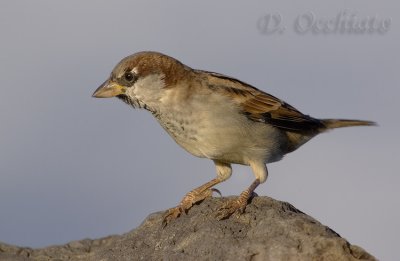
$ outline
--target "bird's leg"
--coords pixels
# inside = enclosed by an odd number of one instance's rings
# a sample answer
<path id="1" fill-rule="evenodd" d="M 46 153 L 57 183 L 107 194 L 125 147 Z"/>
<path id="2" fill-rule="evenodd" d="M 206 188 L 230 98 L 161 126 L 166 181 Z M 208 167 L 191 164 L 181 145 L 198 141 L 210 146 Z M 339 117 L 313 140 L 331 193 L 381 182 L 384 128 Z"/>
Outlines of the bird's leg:
<path id="1" fill-rule="evenodd" d="M 260 180 L 256 179 L 248 188 L 241 193 L 239 197 L 235 199 L 229 200 L 226 202 L 219 208 L 216 216 L 219 220 L 228 218 L 230 216 L 235 212 L 237 211 L 241 214 L 243 213 L 248 203 L 248 201 L 252 195 L 256 187 L 260 184 Z"/>
<path id="2" fill-rule="evenodd" d="M 241 193 L 239 197 L 235 199 L 229 200 L 222 205 L 218 210 L 216 216 L 219 220 L 228 218 L 230 216 L 235 212 L 238 211 L 240 214 L 244 212 L 249 200 L 257 186 L 262 183 L 265 182 L 268 176 L 268 171 L 266 166 L 263 161 L 257 161 L 255 162 L 251 162 L 250 165 L 254 173 L 256 178 L 254 182 L 247 189 Z"/>
<path id="3" fill-rule="evenodd" d="M 168 210 L 167 211 L 164 217 L 163 224 L 163 226 L 166 226 L 171 220 L 175 219 L 181 215 L 182 213 L 186 213 L 194 204 L 203 200 L 206 198 L 211 197 L 214 190 L 211 189 L 213 186 L 223 181 L 219 180 L 221 179 L 216 178 L 208 182 L 201 186 L 189 192 L 185 195 L 181 201 L 178 206 L 175 207 Z"/>
<path id="4" fill-rule="evenodd" d="M 215 189 L 212 189 L 212 187 L 224 181 L 230 177 L 232 171 L 230 164 L 218 162 L 219 161 L 214 161 L 217 171 L 217 178 L 214 179 L 191 191 L 184 196 L 179 205 L 166 211 L 163 221 L 163 228 L 171 221 L 179 217 L 182 213 L 186 213 L 193 205 L 205 199 L 206 198 L 211 197 L 213 192 L 216 191 L 219 193 L 219 191 Z"/>

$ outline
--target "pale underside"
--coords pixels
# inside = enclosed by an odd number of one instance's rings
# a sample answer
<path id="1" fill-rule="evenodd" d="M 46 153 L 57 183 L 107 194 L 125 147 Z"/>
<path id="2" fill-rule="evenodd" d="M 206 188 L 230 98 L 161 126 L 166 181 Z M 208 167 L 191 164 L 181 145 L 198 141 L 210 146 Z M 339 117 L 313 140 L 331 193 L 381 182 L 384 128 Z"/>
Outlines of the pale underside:
<path id="1" fill-rule="evenodd" d="M 267 163 L 279 160 L 286 153 L 287 139 L 285 132 L 264 123 L 251 121 L 244 115 L 238 113 L 238 108 L 231 103 L 227 102 L 227 98 L 219 95 L 212 95 L 193 97 L 193 99 L 198 101 L 191 102 L 191 110 L 178 110 L 171 109 L 167 112 L 156 114 L 157 119 L 161 125 L 178 144 L 193 155 L 229 163 L 233 163 L 249 165 L 251 161 L 260 161 Z M 212 107 L 212 112 L 209 107 L 204 106 L 204 100 L 218 105 Z M 226 115 L 237 115 L 234 117 L 230 117 Z M 195 113 L 196 117 L 191 116 Z"/>

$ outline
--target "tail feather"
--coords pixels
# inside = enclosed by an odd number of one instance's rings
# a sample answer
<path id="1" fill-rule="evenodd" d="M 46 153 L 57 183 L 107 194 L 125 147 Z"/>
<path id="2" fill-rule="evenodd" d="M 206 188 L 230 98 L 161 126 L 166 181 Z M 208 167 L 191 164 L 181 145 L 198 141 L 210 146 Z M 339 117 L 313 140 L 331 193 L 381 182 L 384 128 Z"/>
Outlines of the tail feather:
<path id="1" fill-rule="evenodd" d="M 360 126 L 374 126 L 378 125 L 374 122 L 370 121 L 357 120 L 337 119 L 321 119 L 322 123 L 326 128 L 327 129 L 339 128 L 343 127 Z"/>

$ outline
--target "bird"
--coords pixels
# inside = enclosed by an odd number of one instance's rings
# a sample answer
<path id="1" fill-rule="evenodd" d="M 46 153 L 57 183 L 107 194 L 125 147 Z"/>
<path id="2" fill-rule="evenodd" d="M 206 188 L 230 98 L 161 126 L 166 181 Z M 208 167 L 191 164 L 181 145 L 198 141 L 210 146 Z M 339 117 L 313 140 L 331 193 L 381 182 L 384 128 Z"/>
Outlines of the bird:
<path id="1" fill-rule="evenodd" d="M 166 210 L 163 221 L 164 226 L 189 211 L 192 206 L 211 196 L 216 190 L 214 186 L 227 180 L 232 174 L 232 164 L 249 165 L 256 179 L 238 196 L 225 201 L 216 211 L 216 218 L 220 220 L 228 218 L 235 213 L 239 215 L 243 213 L 256 188 L 267 180 L 268 174 L 267 164 L 281 160 L 285 154 L 292 152 L 317 135 L 332 129 L 353 126 L 371 126 L 377 124 L 371 121 L 340 119 L 318 119 L 302 113 L 284 101 L 253 86 L 235 78 L 219 73 L 191 68 L 173 57 L 158 52 L 148 51 L 141 51 L 126 57 L 115 66 L 107 80 L 96 89 L 92 96 L 98 98 L 107 98 L 116 97 L 134 108 L 144 109 L 150 112 L 175 142 L 188 152 L 195 156 L 212 160 L 216 169 L 216 178 L 188 192 L 176 207 Z"/>

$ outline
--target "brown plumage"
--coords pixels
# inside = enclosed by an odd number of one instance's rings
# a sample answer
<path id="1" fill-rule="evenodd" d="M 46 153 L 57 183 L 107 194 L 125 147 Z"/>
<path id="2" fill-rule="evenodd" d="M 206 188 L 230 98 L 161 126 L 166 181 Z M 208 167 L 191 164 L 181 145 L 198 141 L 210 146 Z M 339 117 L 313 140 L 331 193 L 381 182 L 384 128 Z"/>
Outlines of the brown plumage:
<path id="1" fill-rule="evenodd" d="M 356 120 L 330 119 L 318 120 L 302 113 L 287 103 L 244 82 L 218 73 L 203 71 L 198 71 L 207 74 L 210 85 L 212 89 L 228 97 L 240 106 L 246 116 L 252 120 L 271 124 L 276 127 L 289 131 L 301 133 L 316 133 L 335 128 L 354 126 L 366 126 L 375 125 L 375 123 L 370 121 Z"/>
<path id="2" fill-rule="evenodd" d="M 232 173 L 231 164 L 236 163 L 250 166 L 256 178 L 253 183 L 234 200 L 229 201 L 218 210 L 217 218 L 226 218 L 236 211 L 243 212 L 250 197 L 256 187 L 267 179 L 268 172 L 265 164 L 282 159 L 284 155 L 295 150 L 316 135 L 330 129 L 351 126 L 367 126 L 376 124 L 370 121 L 330 119 L 317 119 L 302 113 L 287 103 L 240 80 L 217 73 L 192 69 L 173 58 L 156 52 L 140 52 L 124 59 L 115 67 L 109 79 L 94 92 L 93 97 L 117 97 L 134 107 L 143 108 L 151 112 L 166 131 L 178 144 L 193 155 L 214 160 L 217 172 L 217 177 L 187 194 L 178 206 L 169 210 L 166 215 L 164 225 L 190 209 L 192 205 L 211 195 L 213 186 L 228 179 Z"/>

